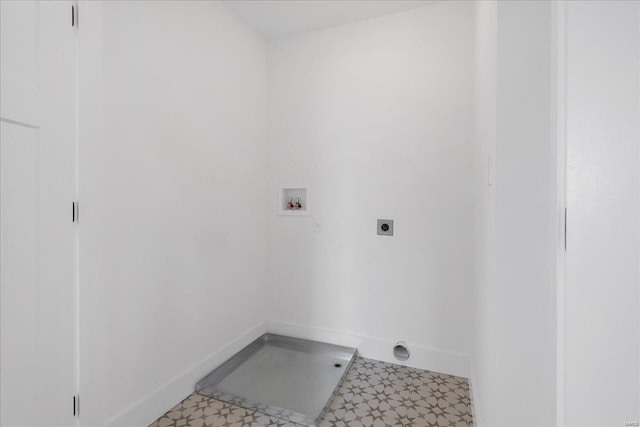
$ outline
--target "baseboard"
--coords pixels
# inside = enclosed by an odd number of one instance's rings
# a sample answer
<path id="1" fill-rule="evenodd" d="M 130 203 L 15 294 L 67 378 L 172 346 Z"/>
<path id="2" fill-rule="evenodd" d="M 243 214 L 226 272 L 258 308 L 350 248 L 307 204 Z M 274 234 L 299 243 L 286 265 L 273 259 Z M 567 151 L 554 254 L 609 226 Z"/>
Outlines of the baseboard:
<path id="1" fill-rule="evenodd" d="M 148 425 L 193 391 L 196 382 L 254 340 L 266 332 L 354 347 L 358 349 L 359 354 L 363 357 L 468 378 L 471 372 L 468 356 L 459 353 L 437 350 L 407 343 L 411 352 L 411 357 L 406 361 L 400 362 L 393 357 L 392 348 L 395 342 L 326 329 L 271 320 L 267 320 L 255 326 L 221 348 L 185 370 L 124 410 L 104 422 L 104 427 L 143 427 Z M 473 399 L 476 403 L 475 387 L 472 387 Z"/>
<path id="2" fill-rule="evenodd" d="M 265 322 L 261 322 L 221 348 L 185 370 L 158 388 L 108 420 L 104 423 L 105 427 L 143 427 L 147 426 L 161 416 L 169 409 L 193 392 L 196 382 L 246 346 L 266 332 Z"/>
<path id="3" fill-rule="evenodd" d="M 470 361 L 467 355 L 458 353 L 433 349 L 408 343 L 411 355 L 407 361 L 401 362 L 394 358 L 392 349 L 395 342 L 338 331 L 272 320 L 266 320 L 265 325 L 268 332 L 285 335 L 293 337 L 313 340 L 348 346 L 357 348 L 360 355 L 364 357 L 407 366 L 468 378 L 470 377 Z"/>

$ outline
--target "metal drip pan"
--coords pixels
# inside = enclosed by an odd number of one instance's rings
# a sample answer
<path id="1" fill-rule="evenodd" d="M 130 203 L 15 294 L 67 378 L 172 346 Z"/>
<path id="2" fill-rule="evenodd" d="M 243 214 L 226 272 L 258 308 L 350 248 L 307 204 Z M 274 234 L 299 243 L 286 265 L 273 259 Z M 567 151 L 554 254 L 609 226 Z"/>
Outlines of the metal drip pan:
<path id="1" fill-rule="evenodd" d="M 250 344 L 196 384 L 196 391 L 200 394 L 257 411 L 292 422 L 311 426 L 315 426 L 340 385 L 356 355 L 356 349 L 347 347 L 271 334 L 267 333 Z"/>

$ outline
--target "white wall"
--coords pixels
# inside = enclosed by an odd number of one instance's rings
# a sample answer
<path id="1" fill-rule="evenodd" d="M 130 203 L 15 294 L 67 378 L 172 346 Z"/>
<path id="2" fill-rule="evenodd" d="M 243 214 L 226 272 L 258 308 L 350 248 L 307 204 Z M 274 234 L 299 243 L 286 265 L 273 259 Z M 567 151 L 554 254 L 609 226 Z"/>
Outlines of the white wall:
<path id="1" fill-rule="evenodd" d="M 265 328 L 292 334 L 309 334 L 335 341 L 365 338 L 372 354 L 396 338 L 443 358 L 420 366 L 465 375 L 465 368 L 445 362 L 472 354 L 473 390 L 479 424 L 487 426 L 554 426 L 556 409 L 555 252 L 557 233 L 552 4 L 547 2 L 448 2 L 272 42 L 268 47 L 217 2 L 85 2 L 80 9 L 80 236 L 81 378 L 83 425 L 144 425 L 192 390 L 193 382 Z M 571 231 L 571 241 L 597 233 L 606 242 L 611 222 L 588 223 L 616 213 L 615 233 L 629 245 L 628 260 L 603 247 L 582 255 L 594 278 L 615 264 L 616 283 L 590 288 L 592 296 L 568 287 L 567 332 L 576 332 L 567 342 L 567 421 L 585 424 L 578 411 L 586 400 L 596 419 L 633 419 L 633 398 L 637 407 L 638 314 L 638 253 L 638 200 L 637 105 L 638 47 L 624 44 L 619 52 L 599 46 L 637 35 L 638 3 L 627 3 L 622 26 L 585 36 L 590 25 L 576 26 L 569 38 L 578 47 L 570 63 L 586 67 L 575 82 L 573 135 L 592 162 L 577 165 L 606 179 L 594 199 L 585 179 L 583 211 L 605 206 Z M 581 357 L 597 345 L 596 355 L 616 358 L 626 398 L 599 409 L 585 381 L 608 385 L 615 381 Z M 621 128 L 616 151 L 606 150 L 579 122 L 586 119 L 596 135 L 610 135 L 612 130 L 586 114 L 599 107 L 636 115 L 635 128 Z M 280 184 L 310 185 L 312 217 L 281 217 L 276 214 L 277 189 Z M 591 317 L 603 307 L 583 308 L 594 301 L 607 303 L 597 326 L 608 345 L 593 343 Z M 375 218 L 394 218 L 395 237 L 375 236 Z M 582 91 L 609 77 L 617 94 Z M 490 155 L 495 165 L 494 186 L 487 186 L 487 163 Z M 608 55 L 603 62 L 588 55 L 592 45 Z M 601 94 L 608 104 L 595 108 Z M 589 11 L 588 19 L 608 15 Z M 629 305 L 619 309 L 610 297 Z M 615 329 L 615 320 L 632 327 Z M 616 351 L 631 342 L 629 352 Z M 590 262 L 602 255 L 607 263 Z M 571 4 L 581 14 L 584 6 Z"/>
<path id="2" fill-rule="evenodd" d="M 277 321 L 339 331 L 385 340 L 405 339 L 410 345 L 464 354 L 469 351 L 470 331 L 472 199 L 471 176 L 473 125 L 473 7 L 469 2 L 442 2 L 430 6 L 289 38 L 269 44 L 269 170 L 271 197 L 269 208 L 269 317 Z M 310 185 L 312 217 L 285 217 L 276 215 L 276 193 L 279 185 Z M 395 237 L 376 236 L 376 218 L 395 219 Z"/>
<path id="3" fill-rule="evenodd" d="M 552 79 L 552 4 L 548 2 L 477 2 L 476 103 L 475 193 L 476 231 L 475 238 L 474 347 L 472 353 L 473 390 L 477 421 L 481 426 L 550 426 L 555 424 L 555 351 L 555 251 L 557 234 L 556 211 L 556 149 L 552 116 L 555 102 Z M 487 161 L 495 151 L 495 174 L 493 187 L 487 188 Z"/>
<path id="4" fill-rule="evenodd" d="M 640 84 L 640 3 L 619 1 L 593 2 L 568 2 L 567 15 L 567 139 L 568 161 L 568 239 L 565 319 L 565 422 L 567 426 L 623 426 L 625 421 L 640 421 L 640 328 L 638 314 L 640 310 Z"/>
<path id="5" fill-rule="evenodd" d="M 142 2 L 84 2 L 80 9 L 80 174 L 81 392 L 83 425 L 146 425 L 192 391 L 196 380 L 221 361 L 217 352 L 249 330 L 244 342 L 261 331 L 254 329 L 265 317 L 264 306 L 266 170 L 266 57 L 264 41 L 236 20 L 221 2 Z"/>

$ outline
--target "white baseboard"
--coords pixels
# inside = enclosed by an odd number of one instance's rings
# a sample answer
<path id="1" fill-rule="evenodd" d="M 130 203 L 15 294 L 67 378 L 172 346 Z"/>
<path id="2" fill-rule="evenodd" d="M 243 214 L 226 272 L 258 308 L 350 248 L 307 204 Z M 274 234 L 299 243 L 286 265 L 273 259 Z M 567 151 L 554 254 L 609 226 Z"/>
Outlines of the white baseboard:
<path id="1" fill-rule="evenodd" d="M 363 357 L 451 375 L 469 378 L 470 374 L 470 361 L 468 356 L 464 354 L 433 349 L 408 343 L 411 355 L 407 361 L 401 362 L 394 358 L 392 349 L 395 342 L 351 334 L 344 332 L 272 320 L 267 320 L 265 324 L 267 332 L 299 338 L 314 340 L 357 348 L 359 354 Z"/>
<path id="2" fill-rule="evenodd" d="M 193 392 L 196 382 L 246 346 L 266 332 L 348 346 L 357 348 L 362 357 L 468 378 L 470 374 L 469 357 L 463 354 L 432 349 L 407 343 L 412 355 L 407 361 L 399 362 L 393 357 L 392 348 L 395 342 L 337 331 L 271 320 L 268 320 L 257 325 L 237 338 L 174 377 L 158 388 L 106 421 L 104 427 L 143 427 L 147 426 L 188 395 Z"/>
<path id="3" fill-rule="evenodd" d="M 266 332 L 265 322 L 261 322 L 221 348 L 180 373 L 160 387 L 139 400 L 124 410 L 109 419 L 103 424 L 107 427 L 146 427 L 183 399 L 194 391 L 196 382 Z"/>

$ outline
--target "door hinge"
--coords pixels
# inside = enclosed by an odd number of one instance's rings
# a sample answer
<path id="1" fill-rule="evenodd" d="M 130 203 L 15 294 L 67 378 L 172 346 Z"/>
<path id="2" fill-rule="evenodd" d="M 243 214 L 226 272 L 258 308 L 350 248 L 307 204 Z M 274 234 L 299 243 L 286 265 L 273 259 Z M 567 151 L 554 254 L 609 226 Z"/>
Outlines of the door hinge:
<path id="1" fill-rule="evenodd" d="M 77 27 L 78 21 L 78 5 L 77 3 L 71 5 L 71 26 L 73 27 Z"/>
<path id="2" fill-rule="evenodd" d="M 73 415 L 74 417 L 78 417 L 79 415 L 79 396 L 75 395 L 73 397 Z"/>
<path id="3" fill-rule="evenodd" d="M 72 204 L 72 222 L 77 223 L 79 218 L 79 206 L 77 201 L 73 201 Z"/>

